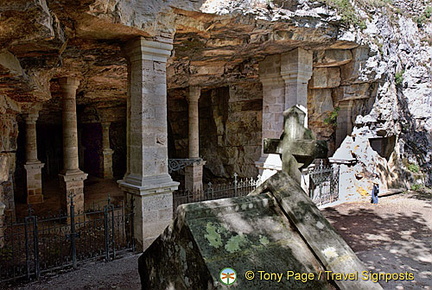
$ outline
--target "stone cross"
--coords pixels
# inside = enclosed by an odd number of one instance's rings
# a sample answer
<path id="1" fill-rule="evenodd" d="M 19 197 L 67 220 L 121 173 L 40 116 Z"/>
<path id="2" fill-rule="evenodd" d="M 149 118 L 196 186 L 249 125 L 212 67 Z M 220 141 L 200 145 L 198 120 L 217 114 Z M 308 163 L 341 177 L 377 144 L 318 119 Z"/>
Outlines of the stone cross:
<path id="1" fill-rule="evenodd" d="M 312 131 L 304 126 L 304 122 L 306 114 L 300 107 L 296 105 L 287 110 L 283 113 L 284 117 L 284 131 L 279 139 L 264 138 L 264 153 L 272 153 L 281 154 L 282 164 L 282 170 L 289 174 L 293 178 L 300 183 L 301 177 L 301 173 L 299 169 L 304 168 L 311 164 L 316 157 L 327 157 L 327 146 L 325 141 L 316 141 Z"/>

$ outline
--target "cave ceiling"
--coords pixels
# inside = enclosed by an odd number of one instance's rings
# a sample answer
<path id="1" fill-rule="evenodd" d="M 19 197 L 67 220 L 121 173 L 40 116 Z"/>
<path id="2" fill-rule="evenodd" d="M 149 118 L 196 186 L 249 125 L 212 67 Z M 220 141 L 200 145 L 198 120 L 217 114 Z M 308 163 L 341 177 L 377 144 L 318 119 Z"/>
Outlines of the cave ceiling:
<path id="1" fill-rule="evenodd" d="M 257 81 L 257 63 L 267 55 L 286 52 L 300 46 L 305 48 L 318 50 L 344 45 L 336 42 L 338 31 L 337 25 L 329 24 L 323 27 L 316 19 L 309 17 L 301 17 L 270 21 L 254 14 L 234 13 L 227 15 L 217 15 L 171 7 L 162 20 L 171 23 L 171 29 L 161 29 L 160 35 L 149 32 L 150 24 L 122 23 L 127 21 L 105 11 L 109 9 L 96 0 L 64 1 L 29 1 L 19 0 L 0 4 L 0 43 L 3 49 L 0 53 L 0 93 L 20 103 L 44 102 L 44 109 L 50 111 L 60 111 L 58 77 L 78 77 L 81 81 L 77 94 L 77 104 L 99 107 L 111 107 L 126 104 L 127 84 L 127 63 L 122 50 L 123 44 L 130 39 L 140 36 L 154 39 L 165 38 L 172 39 L 174 48 L 168 61 L 167 72 L 168 90 L 196 85 L 208 88 L 222 86 L 237 82 Z M 347 49 L 353 45 L 348 43 Z"/>

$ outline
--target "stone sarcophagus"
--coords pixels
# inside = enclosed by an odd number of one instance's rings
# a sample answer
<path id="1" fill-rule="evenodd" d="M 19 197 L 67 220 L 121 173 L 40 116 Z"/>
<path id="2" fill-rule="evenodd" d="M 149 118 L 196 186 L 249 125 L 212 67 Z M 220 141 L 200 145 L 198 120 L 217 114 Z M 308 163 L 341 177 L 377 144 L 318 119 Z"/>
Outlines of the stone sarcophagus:
<path id="1" fill-rule="evenodd" d="M 284 172 L 280 172 L 271 177 L 248 196 L 181 205 L 177 210 L 175 220 L 154 242 L 139 259 L 139 269 L 143 289 L 334 289 L 381 289 L 380 285 L 371 281 L 364 281 L 361 276 L 363 271 L 368 272 L 352 250 L 334 229 L 304 192 L 298 183 Z"/>

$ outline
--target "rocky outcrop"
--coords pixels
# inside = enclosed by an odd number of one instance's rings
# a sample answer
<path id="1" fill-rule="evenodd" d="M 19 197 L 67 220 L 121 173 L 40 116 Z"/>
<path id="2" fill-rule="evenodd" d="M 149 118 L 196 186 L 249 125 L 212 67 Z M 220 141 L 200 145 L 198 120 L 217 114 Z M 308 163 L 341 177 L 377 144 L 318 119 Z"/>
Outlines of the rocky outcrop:
<path id="1" fill-rule="evenodd" d="M 369 113 L 356 116 L 356 127 L 353 131 L 353 135 L 363 135 L 378 138 L 396 136 L 395 152 L 399 159 L 393 166 L 400 167 L 409 173 L 408 165 L 419 165 L 423 172 L 429 174 L 425 182 L 430 185 L 432 181 L 432 140 L 431 136 L 432 128 L 432 87 L 431 83 L 432 71 L 431 63 L 432 57 L 432 49 L 428 40 L 432 31 L 432 22 L 426 17 L 428 5 L 422 7 L 410 1 L 395 1 L 394 6 L 377 9 L 375 15 L 366 21 L 367 27 L 364 31 L 356 31 L 356 40 L 369 46 L 374 55 L 365 59 L 364 66 L 359 70 L 357 79 L 380 80 L 374 99 L 373 105 Z M 415 5 L 408 10 L 402 10 L 408 6 Z M 400 13 L 391 14 L 392 10 Z M 419 23 L 420 18 L 425 22 Z"/>

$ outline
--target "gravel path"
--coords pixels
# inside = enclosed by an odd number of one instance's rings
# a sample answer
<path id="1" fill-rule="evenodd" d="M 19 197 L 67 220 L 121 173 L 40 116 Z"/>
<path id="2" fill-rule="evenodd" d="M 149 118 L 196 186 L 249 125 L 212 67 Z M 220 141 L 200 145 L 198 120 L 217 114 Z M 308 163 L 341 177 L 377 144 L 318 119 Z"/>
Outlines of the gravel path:
<path id="1" fill-rule="evenodd" d="M 381 286 L 385 289 L 432 289 L 432 193 L 416 193 L 402 194 L 380 198 L 378 206 L 365 202 L 353 202 L 343 204 L 323 210 L 324 214 L 332 223 L 338 231 L 369 269 L 377 273 L 414 273 L 414 281 L 380 281 Z"/>
<path id="2" fill-rule="evenodd" d="M 414 273 L 414 281 L 400 281 L 380 282 L 384 289 L 432 289 L 432 193 L 411 193 L 409 194 L 401 194 L 380 198 L 379 205 L 372 205 L 366 201 L 346 203 L 324 209 L 323 213 L 331 222 L 371 271 L 383 273 Z M 140 289 L 139 277 L 137 269 L 137 261 L 139 254 L 127 256 L 121 259 L 106 263 L 89 263 L 76 270 L 50 277 L 46 277 L 37 282 L 33 282 L 14 289 Z"/>
<path id="3" fill-rule="evenodd" d="M 141 289 L 138 271 L 138 260 L 139 254 L 135 254 L 126 256 L 120 259 L 109 262 L 94 262 L 88 263 L 82 266 L 77 270 L 59 274 L 51 277 L 44 277 L 39 281 L 33 282 L 13 289 L 30 290 L 55 289 L 61 290 L 78 289 Z"/>

